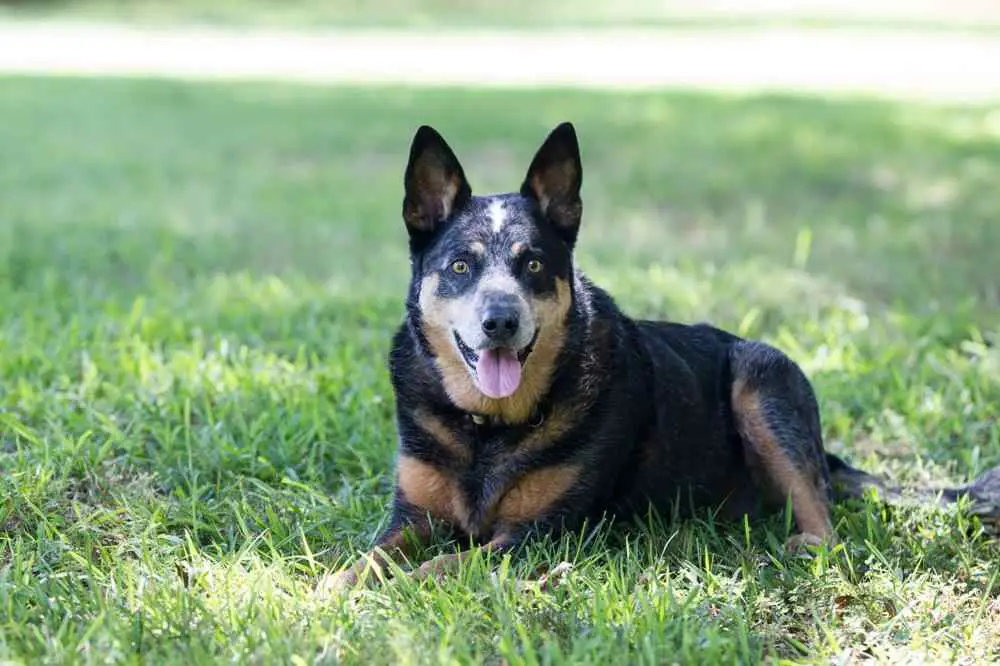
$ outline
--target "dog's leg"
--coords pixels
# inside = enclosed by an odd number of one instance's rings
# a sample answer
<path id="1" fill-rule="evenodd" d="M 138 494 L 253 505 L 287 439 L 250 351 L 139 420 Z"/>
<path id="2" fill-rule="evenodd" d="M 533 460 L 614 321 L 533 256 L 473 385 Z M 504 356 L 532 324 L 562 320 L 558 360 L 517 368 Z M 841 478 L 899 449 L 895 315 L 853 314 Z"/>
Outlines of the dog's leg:
<path id="1" fill-rule="evenodd" d="M 556 537 L 567 529 L 575 529 L 575 523 L 567 521 L 567 507 L 580 507 L 580 498 L 588 493 L 586 484 L 581 482 L 581 466 L 574 464 L 558 464 L 539 468 L 522 475 L 508 488 L 499 501 L 495 513 L 497 526 L 495 536 L 478 550 L 495 553 L 517 551 L 520 545 L 535 537 L 545 535 Z M 439 556 L 423 564 L 413 575 L 416 579 L 443 576 L 453 571 L 477 549 L 472 549 L 456 553 Z"/>
<path id="2" fill-rule="evenodd" d="M 478 550 L 487 553 L 500 553 L 513 547 L 513 542 L 502 536 L 494 539 L 482 546 L 453 553 L 440 555 L 425 562 L 418 568 L 411 573 L 411 577 L 416 580 L 422 580 L 428 578 L 434 578 L 439 579 L 457 570 L 463 561 Z"/>
<path id="3" fill-rule="evenodd" d="M 350 567 L 336 576 L 333 586 L 340 589 L 356 585 L 362 573 L 369 567 L 379 574 L 389 562 L 397 562 L 412 555 L 421 546 L 429 542 L 432 533 L 431 516 L 434 516 L 434 527 L 443 527 L 453 534 L 456 532 L 455 521 L 467 515 L 467 508 L 457 488 L 454 477 L 446 470 L 403 452 L 398 459 L 397 481 L 394 493 L 394 501 L 389 526 L 378 539 L 372 551 L 363 556 Z"/>
<path id="4" fill-rule="evenodd" d="M 823 450 L 818 406 L 811 386 L 799 367 L 781 352 L 763 343 L 749 342 L 735 345 L 731 353 L 733 416 L 743 442 L 745 458 L 766 502 L 783 505 L 790 496 L 792 510 L 799 532 L 786 543 L 788 548 L 795 549 L 807 544 L 832 543 L 836 539 L 830 517 L 830 484 L 826 458 Z"/>
<path id="5" fill-rule="evenodd" d="M 334 575 L 329 582 L 329 587 L 336 591 L 355 587 L 367 569 L 377 575 L 381 574 L 386 566 L 391 563 L 397 563 L 412 556 L 420 547 L 429 541 L 432 531 L 432 526 L 427 518 L 419 515 L 408 515 L 396 507 L 389 527 L 380 536 L 371 550 L 360 557 L 350 566 Z"/>

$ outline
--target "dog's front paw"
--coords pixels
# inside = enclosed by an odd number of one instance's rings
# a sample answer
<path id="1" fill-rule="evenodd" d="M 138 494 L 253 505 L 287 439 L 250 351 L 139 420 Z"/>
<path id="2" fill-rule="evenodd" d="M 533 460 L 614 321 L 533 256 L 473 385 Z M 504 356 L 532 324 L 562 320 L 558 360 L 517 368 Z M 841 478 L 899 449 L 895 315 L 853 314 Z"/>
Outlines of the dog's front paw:
<path id="1" fill-rule="evenodd" d="M 564 583 L 572 572 L 574 568 L 573 564 L 566 561 L 562 561 L 550 570 L 543 572 L 537 580 L 538 591 L 545 592 L 551 591 Z"/>
<path id="2" fill-rule="evenodd" d="M 784 547 L 787 552 L 803 556 L 808 556 L 811 550 L 814 550 L 824 546 L 832 546 L 836 544 L 836 538 L 832 535 L 826 538 L 810 533 L 804 532 L 790 537 L 784 542 Z"/>
<path id="3" fill-rule="evenodd" d="M 314 591 L 314 595 L 320 598 L 329 598 L 341 596 L 355 587 L 359 580 L 359 575 L 352 568 L 334 573 L 327 574 L 320 578 Z"/>
<path id="4" fill-rule="evenodd" d="M 375 563 L 362 560 L 343 570 L 323 576 L 317 584 L 315 594 L 321 597 L 330 597 L 343 595 L 355 588 L 361 583 L 366 585 L 372 580 L 381 578 L 381 567 Z"/>
<path id="5" fill-rule="evenodd" d="M 411 578 L 417 581 L 432 578 L 440 582 L 449 575 L 455 573 L 458 569 L 466 554 L 464 553 L 447 554 L 439 555 L 423 563 L 411 573 Z"/>

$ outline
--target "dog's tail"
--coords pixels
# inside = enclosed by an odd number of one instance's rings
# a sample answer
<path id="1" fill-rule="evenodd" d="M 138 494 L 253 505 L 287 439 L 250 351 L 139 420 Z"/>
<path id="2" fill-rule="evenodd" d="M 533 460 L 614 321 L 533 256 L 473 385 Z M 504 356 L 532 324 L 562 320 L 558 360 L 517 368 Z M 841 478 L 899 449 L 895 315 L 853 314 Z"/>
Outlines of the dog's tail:
<path id="1" fill-rule="evenodd" d="M 962 497 L 968 497 L 970 513 L 979 517 L 981 521 L 992 529 L 1000 529 L 1000 467 L 990 469 L 967 485 L 956 488 L 928 489 L 924 488 L 893 486 L 885 480 L 853 467 L 837 456 L 826 453 L 834 495 L 838 499 L 862 498 L 867 490 L 874 489 L 883 501 L 896 504 L 926 504 L 930 503 L 946 506 L 954 504 Z"/>

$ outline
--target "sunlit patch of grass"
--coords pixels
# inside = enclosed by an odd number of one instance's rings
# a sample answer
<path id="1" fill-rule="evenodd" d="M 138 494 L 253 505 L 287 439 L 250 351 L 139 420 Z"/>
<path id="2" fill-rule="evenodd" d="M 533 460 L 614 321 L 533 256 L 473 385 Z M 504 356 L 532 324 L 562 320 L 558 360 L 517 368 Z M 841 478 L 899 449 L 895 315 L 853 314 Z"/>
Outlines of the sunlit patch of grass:
<path id="1" fill-rule="evenodd" d="M 841 546 L 804 560 L 782 552 L 787 516 L 732 526 L 705 514 L 682 524 L 661 516 L 536 543 L 518 560 L 473 558 L 454 579 L 418 584 L 405 580 L 338 598 L 319 595 L 316 583 L 368 545 L 386 518 L 396 429 L 385 359 L 402 308 L 409 268 L 399 211 L 401 172 L 411 131 L 421 121 L 439 126 L 462 158 L 477 190 L 516 187 L 533 149 L 555 121 L 573 119 L 583 140 L 587 205 L 578 263 L 633 315 L 709 322 L 779 345 L 804 367 L 817 386 L 828 447 L 896 480 L 938 485 L 961 482 L 1000 462 L 1000 322 L 995 271 L 1000 146 L 990 120 L 998 111 L 772 97 L 373 90 L 9 79 L 2 86 L 0 249 L 0 658 L 35 662 L 501 663 L 828 662 L 847 658 L 980 662 L 1000 650 L 998 546 L 965 511 L 885 507 L 871 499 L 835 507 Z M 564 561 L 575 565 L 562 584 L 545 593 L 522 583 L 539 569 Z"/>

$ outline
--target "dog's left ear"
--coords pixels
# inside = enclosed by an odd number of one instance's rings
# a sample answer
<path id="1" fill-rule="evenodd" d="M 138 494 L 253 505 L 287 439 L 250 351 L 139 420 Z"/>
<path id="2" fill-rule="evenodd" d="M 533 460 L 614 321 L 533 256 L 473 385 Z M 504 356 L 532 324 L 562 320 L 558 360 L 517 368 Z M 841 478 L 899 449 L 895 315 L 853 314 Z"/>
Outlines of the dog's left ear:
<path id="1" fill-rule="evenodd" d="M 582 215 L 582 204 L 580 193 L 582 182 L 582 169 L 578 142 L 574 126 L 567 121 L 556 127 L 549 135 L 534 157 L 521 188 L 521 195 L 534 199 L 545 217 L 571 246 L 575 243 Z"/>

